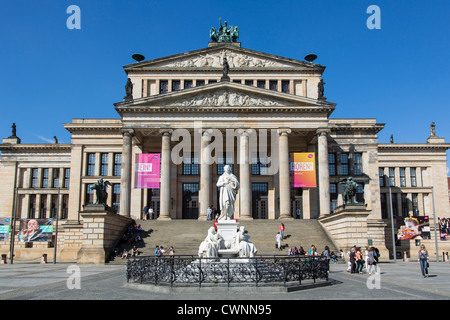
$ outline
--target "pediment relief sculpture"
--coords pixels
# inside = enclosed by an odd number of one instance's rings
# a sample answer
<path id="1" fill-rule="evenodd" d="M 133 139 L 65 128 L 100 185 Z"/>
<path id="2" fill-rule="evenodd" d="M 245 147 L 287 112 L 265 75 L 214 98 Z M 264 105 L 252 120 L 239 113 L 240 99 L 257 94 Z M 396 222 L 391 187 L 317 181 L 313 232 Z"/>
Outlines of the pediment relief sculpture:
<path id="1" fill-rule="evenodd" d="M 283 64 L 276 61 L 257 57 L 224 49 L 216 52 L 197 55 L 189 58 L 184 58 L 171 62 L 158 64 L 157 67 L 207 67 L 222 68 L 224 56 L 227 58 L 230 68 L 263 67 L 291 67 L 294 65 Z"/>
<path id="2" fill-rule="evenodd" d="M 246 94 L 228 90 L 222 90 L 208 93 L 201 95 L 168 102 L 161 104 L 163 106 L 183 106 L 187 107 L 200 106 L 285 106 L 288 104 L 283 102 L 254 95 L 254 96 Z"/>

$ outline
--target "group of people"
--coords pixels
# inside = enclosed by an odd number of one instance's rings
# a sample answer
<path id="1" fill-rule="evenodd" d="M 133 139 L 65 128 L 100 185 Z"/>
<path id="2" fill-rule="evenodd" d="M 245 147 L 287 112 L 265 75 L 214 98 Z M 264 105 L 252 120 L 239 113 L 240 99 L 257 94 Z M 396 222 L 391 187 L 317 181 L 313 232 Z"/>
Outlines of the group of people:
<path id="1" fill-rule="evenodd" d="M 376 266 L 379 260 L 380 254 L 378 249 L 374 247 L 365 247 L 363 255 L 363 250 L 355 245 L 350 250 L 348 253 L 348 266 L 347 271 L 353 273 L 357 273 L 362 274 L 365 267 L 367 273 L 371 275 L 374 271 L 378 275 L 378 270 Z"/>
<path id="2" fill-rule="evenodd" d="M 155 253 L 155 257 L 164 257 L 167 251 L 163 246 L 156 245 L 154 252 Z M 168 251 L 168 256 L 172 258 L 175 256 L 175 251 L 173 247 L 174 246 L 170 246 L 169 250 Z"/>

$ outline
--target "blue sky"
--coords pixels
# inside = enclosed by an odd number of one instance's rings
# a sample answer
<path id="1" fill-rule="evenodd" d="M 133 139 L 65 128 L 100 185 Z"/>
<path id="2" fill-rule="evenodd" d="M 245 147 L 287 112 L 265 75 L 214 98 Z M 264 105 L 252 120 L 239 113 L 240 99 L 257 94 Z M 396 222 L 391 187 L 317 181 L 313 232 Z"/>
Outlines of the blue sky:
<path id="1" fill-rule="evenodd" d="M 450 142 L 449 110 L 447 93 L 450 86 L 449 41 L 450 1 L 446 0 L 369 0 L 224 1 L 98 0 L 63 0 L 31 1 L 15 0 L 2 3 L 0 14 L 0 92 L 1 96 L 0 139 L 11 135 L 11 123 L 17 123 L 17 133 L 24 143 L 41 143 L 52 140 L 55 134 L 62 143 L 70 143 L 70 135 L 62 126 L 76 118 L 119 118 L 112 104 L 123 100 L 126 75 L 122 67 L 133 62 L 131 54 L 141 52 L 148 60 L 207 47 L 210 27 L 218 27 L 218 19 L 239 26 L 242 47 L 295 59 L 302 59 L 311 52 L 318 55 L 316 62 L 327 67 L 324 73 L 325 97 L 338 105 L 330 118 L 375 118 L 386 126 L 379 134 L 379 142 L 388 142 L 392 133 L 397 143 L 426 142 L 432 121 L 436 121 L 436 134 Z M 369 30 L 365 22 L 371 15 L 365 12 L 370 5 L 377 5 L 381 11 L 381 30 Z M 66 11 L 70 5 L 77 5 L 81 10 L 81 30 L 68 30 L 66 22 L 70 15 Z"/>

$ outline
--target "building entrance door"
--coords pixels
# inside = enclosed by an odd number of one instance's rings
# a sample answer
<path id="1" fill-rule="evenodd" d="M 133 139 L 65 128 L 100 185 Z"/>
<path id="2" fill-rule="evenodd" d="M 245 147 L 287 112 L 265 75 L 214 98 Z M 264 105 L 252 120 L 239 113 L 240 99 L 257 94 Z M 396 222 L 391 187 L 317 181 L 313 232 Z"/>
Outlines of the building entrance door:
<path id="1" fill-rule="evenodd" d="M 183 196 L 182 219 L 198 219 L 198 212 L 199 184 L 197 183 L 183 183 Z"/>
<path id="2" fill-rule="evenodd" d="M 296 219 L 303 219 L 303 210 L 302 205 L 303 207 L 302 200 L 302 189 L 300 188 L 291 188 L 291 215 Z"/>
<path id="3" fill-rule="evenodd" d="M 268 183 L 252 183 L 252 217 L 255 219 L 268 219 Z"/>
<path id="4" fill-rule="evenodd" d="M 155 218 L 159 217 L 160 209 L 160 189 L 148 189 L 148 207 L 153 209 L 153 217 L 151 217 L 151 219 L 155 219 Z"/>

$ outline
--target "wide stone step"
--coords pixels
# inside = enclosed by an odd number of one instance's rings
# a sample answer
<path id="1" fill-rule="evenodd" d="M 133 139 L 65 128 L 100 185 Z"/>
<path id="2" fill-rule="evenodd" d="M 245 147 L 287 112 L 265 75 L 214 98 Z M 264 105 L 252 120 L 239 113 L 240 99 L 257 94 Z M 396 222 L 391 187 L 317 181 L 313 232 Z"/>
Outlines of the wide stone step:
<path id="1" fill-rule="evenodd" d="M 249 237 L 248 241 L 252 242 L 258 249 L 258 255 L 287 255 L 290 247 L 298 247 L 302 246 L 304 250 L 308 251 L 313 244 L 321 254 L 324 249 L 328 245 L 331 251 L 338 252 L 332 241 L 317 220 L 269 220 L 239 220 L 239 225 L 245 227 Z M 142 255 L 149 256 L 154 256 L 155 245 L 162 246 L 167 250 L 172 245 L 177 255 L 196 255 L 200 244 L 206 238 L 208 229 L 213 225 L 213 221 L 183 220 L 172 220 L 168 221 L 154 220 L 137 220 L 136 224 L 141 226 L 143 230 L 139 233 L 143 240 L 136 244 Z M 275 237 L 282 221 L 285 226 L 285 237 L 282 242 L 283 251 L 280 251 L 275 247 L 276 243 Z M 120 247 L 131 249 L 132 244 L 126 243 Z M 119 258 L 115 258 L 116 262 L 122 260 Z"/>

